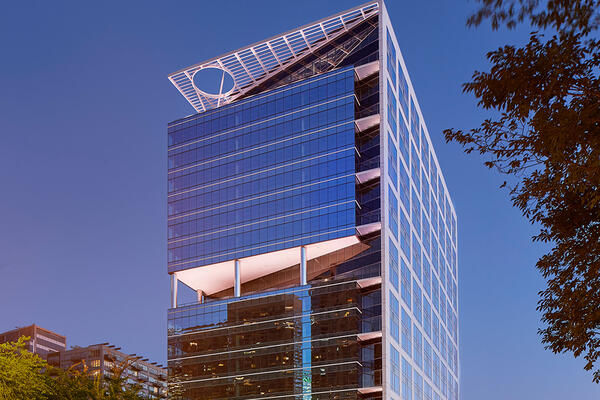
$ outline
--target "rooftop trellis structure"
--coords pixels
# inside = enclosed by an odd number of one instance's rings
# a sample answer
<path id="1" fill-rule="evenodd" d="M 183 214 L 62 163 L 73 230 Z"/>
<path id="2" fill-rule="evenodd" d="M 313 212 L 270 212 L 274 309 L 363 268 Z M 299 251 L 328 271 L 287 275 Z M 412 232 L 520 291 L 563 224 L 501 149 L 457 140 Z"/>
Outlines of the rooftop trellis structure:
<path id="1" fill-rule="evenodd" d="M 371 2 L 283 34 L 186 68 L 169 75 L 169 79 L 194 108 L 198 112 L 203 112 L 234 101 L 244 96 L 251 90 L 267 80 L 275 74 L 282 71 L 307 55 L 312 53 L 339 37 L 350 29 L 371 17 L 378 14 L 380 9 L 378 2 Z M 194 74 L 204 69 L 217 69 L 227 73 L 233 78 L 233 86 L 228 92 L 222 93 L 223 82 L 219 93 L 208 93 L 198 88 L 194 83 Z"/>

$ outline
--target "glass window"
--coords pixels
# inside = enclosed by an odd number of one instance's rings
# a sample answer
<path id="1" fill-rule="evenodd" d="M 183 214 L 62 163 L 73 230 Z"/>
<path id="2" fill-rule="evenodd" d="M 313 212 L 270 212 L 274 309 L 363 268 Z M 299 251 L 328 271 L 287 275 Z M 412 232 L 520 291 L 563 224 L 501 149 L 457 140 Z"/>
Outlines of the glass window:
<path id="1" fill-rule="evenodd" d="M 423 369 L 423 337 L 421 332 L 415 323 L 413 326 L 413 358 L 417 366 Z"/>
<path id="2" fill-rule="evenodd" d="M 412 250 L 413 262 L 412 264 L 413 270 L 417 278 L 420 280 L 422 279 L 422 264 L 421 260 L 422 254 L 421 246 L 418 240 L 416 235 L 412 234 Z"/>
<path id="3" fill-rule="evenodd" d="M 427 259 L 427 257 L 423 257 L 423 271 L 422 269 L 423 274 L 422 283 L 423 283 L 423 287 L 426 293 L 430 296 L 431 296 L 431 268 L 430 263 Z"/>
<path id="4" fill-rule="evenodd" d="M 389 241 L 389 267 L 390 275 L 389 279 L 393 286 L 397 292 L 399 289 L 399 283 L 398 260 L 398 252 L 397 248 L 391 239 Z"/>
<path id="5" fill-rule="evenodd" d="M 398 238 L 400 243 L 400 247 L 402 250 L 406 258 L 409 260 L 411 259 L 411 255 L 410 226 L 408 219 L 402 210 L 400 213 L 400 228 L 401 236 Z"/>
<path id="6" fill-rule="evenodd" d="M 392 190 L 391 186 L 388 187 L 389 209 L 389 215 L 388 222 L 390 229 L 396 238 L 398 237 L 398 203 L 397 199 Z"/>
<path id="7" fill-rule="evenodd" d="M 401 296 L 403 301 L 410 307 L 412 303 L 411 302 L 411 285 L 412 279 L 410 270 L 402 258 L 401 261 Z"/>
<path id="8" fill-rule="evenodd" d="M 398 86 L 399 90 L 398 90 L 400 101 L 401 106 L 403 112 L 406 117 L 406 120 L 409 121 L 408 105 L 409 99 L 409 91 L 408 86 L 407 79 L 404 74 L 403 70 L 401 66 L 400 61 L 398 61 Z"/>
<path id="9" fill-rule="evenodd" d="M 418 112 L 416 106 L 416 100 L 411 95 L 411 133 L 418 149 L 420 149 L 420 144 L 421 124 Z"/>
<path id="10" fill-rule="evenodd" d="M 412 323 L 411 319 L 409 315 L 403 307 L 401 307 L 402 311 L 401 321 L 402 337 L 402 347 L 407 354 L 412 355 L 412 344 L 411 335 Z"/>
<path id="11" fill-rule="evenodd" d="M 424 382 L 424 400 L 433 400 L 433 394 L 431 386 L 425 380 Z"/>
<path id="12" fill-rule="evenodd" d="M 387 110 L 388 124 L 395 137 L 397 137 L 397 125 L 398 117 L 397 113 L 398 111 L 396 97 L 388 80 L 387 89 Z"/>
<path id="13" fill-rule="evenodd" d="M 399 175 L 399 182 L 400 184 L 398 188 L 400 199 L 405 209 L 409 209 L 410 205 L 409 199 L 410 197 L 410 179 L 406 169 L 403 162 L 400 162 L 400 166 L 398 171 Z"/>
<path id="14" fill-rule="evenodd" d="M 423 310 L 422 301 L 422 294 L 421 289 L 416 280 L 413 279 L 413 290 L 412 294 L 413 304 L 413 314 L 418 322 L 422 324 L 422 308 Z"/>
<path id="15" fill-rule="evenodd" d="M 388 73 L 395 88 L 396 84 L 396 49 L 389 31 L 387 31 L 387 40 L 386 44 L 387 48 L 387 67 Z"/>
<path id="16" fill-rule="evenodd" d="M 433 381 L 435 386 L 439 388 L 440 388 L 440 361 L 438 356 L 437 353 L 433 352 Z"/>
<path id="17" fill-rule="evenodd" d="M 428 341 L 424 339 L 424 347 L 423 356 L 424 354 L 423 370 L 426 376 L 427 376 L 432 379 L 432 348 Z"/>
<path id="18" fill-rule="evenodd" d="M 398 342 L 400 342 L 399 337 L 399 303 L 397 299 L 394 295 L 390 289 L 389 293 L 390 299 L 389 307 L 390 315 L 390 336 Z"/>
<path id="19" fill-rule="evenodd" d="M 423 394 L 424 396 L 423 387 L 423 379 L 421 375 L 415 370 L 413 376 L 414 380 L 413 384 L 414 394 L 414 400 L 423 400 Z"/>
<path id="20" fill-rule="evenodd" d="M 440 346 L 439 339 L 440 329 L 439 320 L 434 311 L 432 314 L 432 341 L 434 346 L 439 350 Z"/>
<path id="21" fill-rule="evenodd" d="M 390 348 L 391 358 L 390 356 L 391 364 L 390 377 L 391 385 L 390 385 L 393 392 L 400 394 L 400 356 L 398 350 L 394 346 L 390 344 Z"/>
<path id="22" fill-rule="evenodd" d="M 431 332 L 431 306 L 427 298 L 423 297 L 423 327 L 426 334 L 428 336 L 431 338 L 432 333 Z"/>
<path id="23" fill-rule="evenodd" d="M 403 357 L 402 360 L 402 390 L 403 400 L 412 400 L 412 367 L 408 361 Z"/>
<path id="24" fill-rule="evenodd" d="M 392 136 L 388 133 L 388 174 L 394 186 L 397 187 L 398 183 L 398 159 L 396 146 L 392 139 Z"/>

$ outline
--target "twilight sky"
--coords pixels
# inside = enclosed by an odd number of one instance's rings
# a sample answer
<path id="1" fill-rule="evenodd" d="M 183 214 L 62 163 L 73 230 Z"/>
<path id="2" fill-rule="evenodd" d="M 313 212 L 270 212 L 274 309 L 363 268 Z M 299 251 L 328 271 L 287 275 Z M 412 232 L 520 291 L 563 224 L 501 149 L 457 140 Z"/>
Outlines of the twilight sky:
<path id="1" fill-rule="evenodd" d="M 166 123 L 194 112 L 167 79 L 167 73 L 360 4 L 360 1 L 196 1 L 167 2 L 147 1 L 116 2 L 45 1 L 5 2 L 0 13 L 0 254 L 0 332 L 33 322 L 67 336 L 68 346 L 109 342 L 163 364 L 166 359 L 166 311 L 169 299 L 169 281 L 166 269 Z M 474 4 L 473 0 L 440 0 L 424 1 L 392 0 L 387 6 L 458 215 L 459 231 L 460 324 L 462 400 L 553 399 L 598 399 L 600 386 L 591 383 L 591 375 L 582 370 L 584 361 L 545 352 L 536 332 L 540 324 L 536 308 L 537 293 L 544 285 L 533 265 L 544 249 L 529 239 L 536 232 L 510 204 L 506 191 L 498 188 L 504 178 L 484 168 L 478 156 L 465 156 L 457 145 L 445 145 L 440 132 L 446 127 L 467 128 L 474 126 L 487 114 L 477 110 L 474 98 L 462 94 L 460 85 L 478 68 L 486 68 L 485 53 L 502 44 L 526 40 L 527 31 L 493 32 L 486 28 L 466 29 L 464 22 Z"/>

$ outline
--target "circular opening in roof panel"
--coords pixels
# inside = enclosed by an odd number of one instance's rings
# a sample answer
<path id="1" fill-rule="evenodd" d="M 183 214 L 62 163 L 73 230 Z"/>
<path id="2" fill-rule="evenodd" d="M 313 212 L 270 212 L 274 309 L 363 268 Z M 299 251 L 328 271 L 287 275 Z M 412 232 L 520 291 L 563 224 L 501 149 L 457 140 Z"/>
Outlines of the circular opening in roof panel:
<path id="1" fill-rule="evenodd" d="M 232 76 L 226 71 L 216 67 L 209 67 L 198 70 L 194 75 L 193 80 L 194 86 L 199 90 L 207 94 L 214 95 L 220 95 L 228 92 L 234 87 L 234 81 Z"/>

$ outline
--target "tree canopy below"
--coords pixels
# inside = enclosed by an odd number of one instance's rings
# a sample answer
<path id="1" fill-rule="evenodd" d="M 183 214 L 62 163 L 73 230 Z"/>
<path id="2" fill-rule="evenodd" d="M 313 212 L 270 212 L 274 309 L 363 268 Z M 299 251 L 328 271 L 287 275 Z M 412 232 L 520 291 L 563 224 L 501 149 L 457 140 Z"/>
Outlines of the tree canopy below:
<path id="1" fill-rule="evenodd" d="M 46 365 L 45 361 L 38 356 L 26 350 L 27 337 L 20 337 L 16 343 L 6 343 L 0 344 L 0 400 L 35 399 L 44 398 L 50 395 L 51 391 L 50 385 L 43 372 Z"/>
<path id="2" fill-rule="evenodd" d="M 125 372 L 134 360 L 126 359 L 119 363 L 115 363 L 111 369 L 109 376 L 101 376 L 88 369 L 86 365 L 76 364 L 66 371 L 49 365 L 37 355 L 30 352 L 25 348 L 29 338 L 21 337 L 17 342 L 0 344 L 0 400 L 140 400 L 141 386 L 128 384 Z"/>

